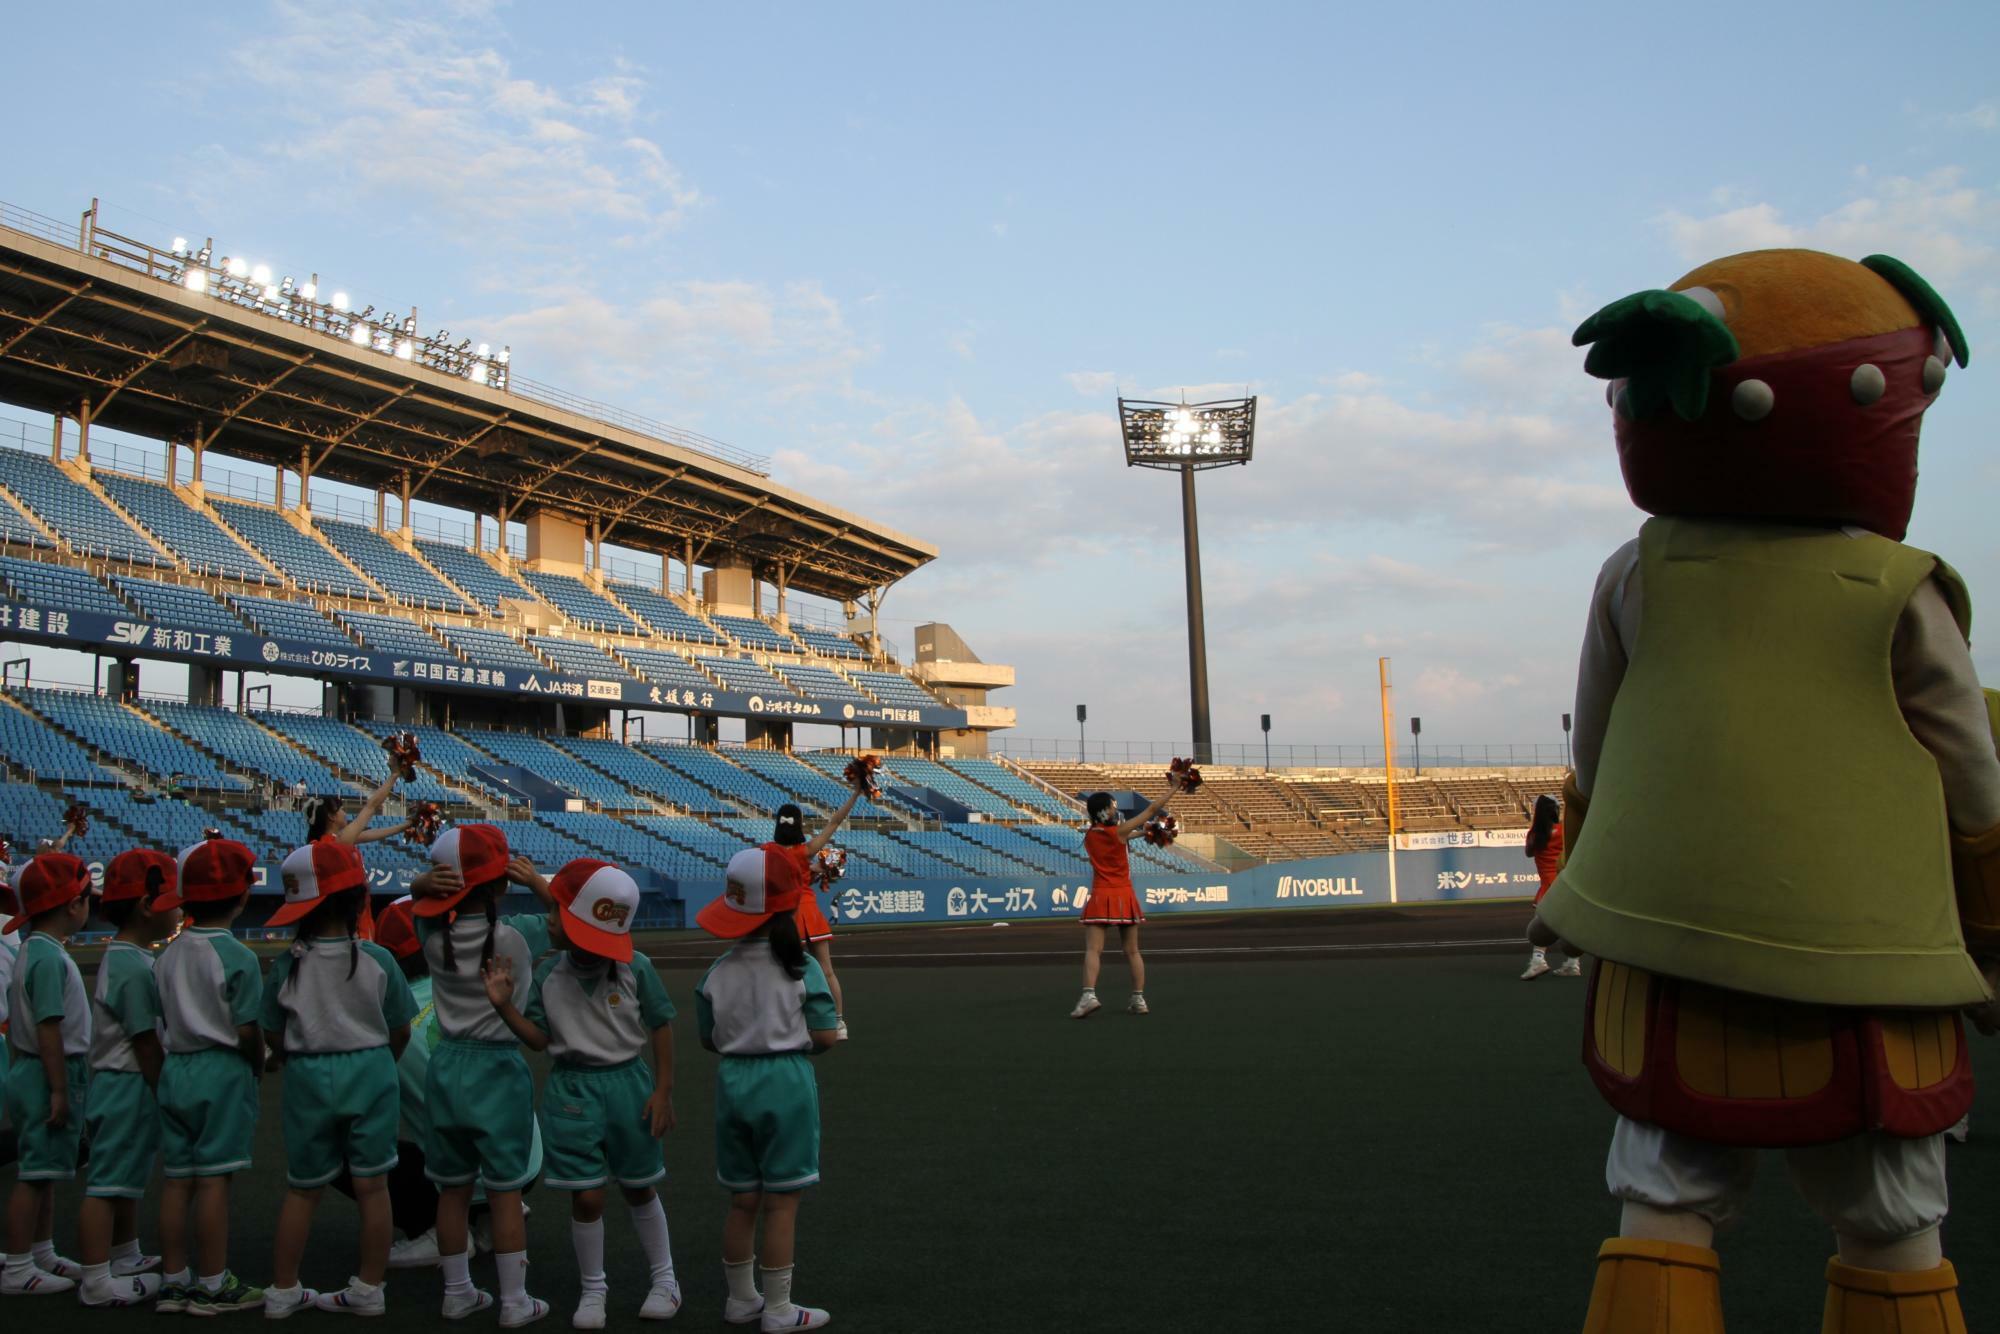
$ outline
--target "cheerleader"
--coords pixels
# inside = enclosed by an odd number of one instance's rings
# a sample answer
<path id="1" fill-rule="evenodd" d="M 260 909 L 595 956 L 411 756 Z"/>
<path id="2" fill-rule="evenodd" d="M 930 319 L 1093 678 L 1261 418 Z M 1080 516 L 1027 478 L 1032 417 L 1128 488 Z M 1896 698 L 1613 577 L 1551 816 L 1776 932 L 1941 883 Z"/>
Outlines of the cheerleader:
<path id="1" fill-rule="evenodd" d="M 1085 930 L 1082 993 L 1069 1017 L 1085 1019 L 1102 1007 L 1095 989 L 1108 928 L 1119 927 L 1122 950 L 1130 970 L 1133 990 L 1126 1010 L 1141 1016 L 1150 1012 L 1144 993 L 1145 969 L 1139 946 L 1139 928 L 1145 917 L 1131 881 L 1127 843 L 1156 815 L 1162 812 L 1186 781 L 1178 770 L 1169 771 L 1167 790 L 1138 815 L 1121 823 L 1113 794 L 1099 791 L 1087 800 L 1089 825 L 1083 840 L 1092 869 L 1092 886 L 1081 917 Z"/>
<path id="2" fill-rule="evenodd" d="M 797 805 L 786 803 L 777 812 L 772 840 L 763 848 L 791 858 L 799 865 L 804 888 L 795 913 L 799 935 L 820 966 L 834 1000 L 836 1014 L 844 1016 L 843 993 L 832 963 L 831 948 L 833 930 L 813 891 L 814 862 L 864 794 L 865 780 L 850 776 L 851 790 L 845 802 L 810 841 L 803 832 L 803 814 Z M 847 1024 L 842 1016 L 836 1026 L 840 1041 L 848 1038 Z"/>

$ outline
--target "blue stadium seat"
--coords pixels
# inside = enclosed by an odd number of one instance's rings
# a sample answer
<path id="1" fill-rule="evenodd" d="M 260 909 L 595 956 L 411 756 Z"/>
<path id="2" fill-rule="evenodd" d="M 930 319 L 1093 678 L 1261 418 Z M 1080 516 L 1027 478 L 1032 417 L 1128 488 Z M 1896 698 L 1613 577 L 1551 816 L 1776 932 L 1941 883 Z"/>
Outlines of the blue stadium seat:
<path id="1" fill-rule="evenodd" d="M 940 701 L 909 678 L 896 673 L 856 670 L 850 674 L 860 686 L 882 703 L 896 707 L 917 708 L 941 708 Z"/>
<path id="2" fill-rule="evenodd" d="M 0 491 L 0 549 L 23 546 L 53 550 L 53 544 L 4 491 Z"/>
<path id="3" fill-rule="evenodd" d="M 884 765 L 897 778 L 910 785 L 931 789 L 972 810 L 1003 819 L 1017 821 L 1027 819 L 1026 814 L 1007 800 L 933 761 L 921 758 L 892 756 L 885 759 Z"/>
<path id="4" fill-rule="evenodd" d="M 303 589 L 380 601 L 382 592 L 342 563 L 329 548 L 297 528 L 279 511 L 268 506 L 218 498 L 212 503 L 223 521 L 264 557 Z"/>
<path id="5" fill-rule="evenodd" d="M 49 458 L 13 448 L 0 447 L 0 488 L 10 492 L 23 508 L 37 517 L 76 553 L 169 568 L 173 560 L 159 552 L 145 537 L 87 487 L 75 481 Z"/>
<path id="6" fill-rule="evenodd" d="M 502 632 L 466 627 L 441 627 L 439 631 L 445 640 L 461 652 L 468 662 L 481 667 L 539 673 L 547 670 L 547 665 L 528 652 L 517 639 Z"/>
<path id="7" fill-rule="evenodd" d="M 666 596 L 646 587 L 619 581 L 607 581 L 607 586 L 617 599 L 659 634 L 668 638 L 707 644 L 722 644 L 723 639 L 713 628 Z"/>
<path id="8" fill-rule="evenodd" d="M 615 661 L 593 645 L 578 640 L 545 636 L 530 636 L 528 643 L 565 673 L 611 679 L 631 679 L 632 673 L 627 667 Z"/>
<path id="9" fill-rule="evenodd" d="M 721 688 L 679 653 L 660 649 L 622 647 L 617 650 L 618 656 L 636 668 L 643 679 L 653 684 L 676 690 L 709 691 Z"/>
<path id="10" fill-rule="evenodd" d="M 503 597 L 531 603 L 535 600 L 532 592 L 517 581 L 502 574 L 476 553 L 464 547 L 432 540 L 417 539 L 416 546 L 422 557 L 489 612 L 498 613 Z"/>
<path id="11" fill-rule="evenodd" d="M 766 815 L 793 799 L 792 795 L 703 747 L 678 743 L 644 742 L 640 744 L 646 752 L 700 785 Z"/>
<path id="12" fill-rule="evenodd" d="M 395 599 L 408 604 L 452 612 L 470 613 L 476 610 L 420 562 L 374 529 L 355 523 L 340 521 L 317 521 L 315 526 L 326 540 L 352 563 L 366 572 Z"/>
<path id="13" fill-rule="evenodd" d="M 117 591 L 147 619 L 174 626 L 184 626 L 220 635 L 248 635 L 250 627 L 207 593 L 197 588 L 128 576 L 113 576 L 111 582 Z"/>
<path id="14" fill-rule="evenodd" d="M 447 659 L 453 656 L 445 645 L 414 622 L 400 617 L 345 611 L 335 613 L 335 619 L 359 637 L 363 644 L 394 657 Z"/>
<path id="15" fill-rule="evenodd" d="M 550 736 L 549 741 L 631 789 L 696 814 L 735 815 L 739 809 L 675 771 L 660 763 L 638 748 L 605 739 L 559 736 Z"/>
<path id="16" fill-rule="evenodd" d="M 704 656 L 697 659 L 699 665 L 720 679 L 727 689 L 769 696 L 794 697 L 798 692 L 757 664 L 747 659 L 716 656 Z"/>
<path id="17" fill-rule="evenodd" d="M 581 812 L 540 812 L 534 820 L 578 842 L 586 844 L 603 857 L 631 871 L 650 870 L 684 881 L 707 881 L 719 875 L 719 867 L 710 859 L 684 848 L 647 829 L 605 814 Z"/>
<path id="18" fill-rule="evenodd" d="M 646 633 L 631 617 L 578 579 L 553 573 L 523 570 L 522 577 L 551 605 L 570 621 L 585 628 L 617 633 L 640 635 Z"/>
<path id="19" fill-rule="evenodd" d="M 781 751 L 750 747 L 733 747 L 726 752 L 729 759 L 759 774 L 802 806 L 830 813 L 846 801 L 850 789 L 846 783 Z M 894 819 L 896 815 L 864 797 L 854 808 L 853 816 L 864 819 Z"/>
<path id="20" fill-rule="evenodd" d="M 255 714 L 255 721 L 325 762 L 328 767 L 361 780 L 358 787 L 337 779 L 330 786 L 308 786 L 312 794 L 331 794 L 350 791 L 371 792 L 388 774 L 388 761 L 379 737 L 340 721 L 315 714 L 273 711 Z M 416 778 L 400 781 L 394 792 L 405 801 L 431 801 L 443 804 L 464 803 L 465 795 L 444 785 L 428 771 L 437 768 L 429 745 L 419 740 L 421 756 Z"/>
<path id="21" fill-rule="evenodd" d="M 417 738 L 422 759 L 420 769 L 434 770 L 452 783 L 494 799 L 504 799 L 507 794 L 472 773 L 475 766 L 495 764 L 495 758 L 467 744 L 456 736 L 434 726 L 402 724 L 377 720 L 362 720 L 355 725 L 374 739 L 379 752 L 380 739 L 393 732 L 407 730 Z M 383 769 L 374 773 L 386 773 L 386 756 Z M 463 800 L 455 794 L 449 800 Z"/>
<path id="22" fill-rule="evenodd" d="M 735 616 L 715 615 L 714 622 L 732 638 L 744 646 L 761 651 L 791 654 L 803 654 L 803 647 L 798 642 L 760 619 Z"/>
<path id="23" fill-rule="evenodd" d="M 943 761 L 944 766 L 970 781 L 997 792 L 1015 805 L 1024 807 L 1042 818 L 1062 823 L 1074 823 L 1086 818 L 1082 805 L 1068 802 L 1032 784 L 994 761 L 985 759 L 952 759 Z"/>
<path id="24" fill-rule="evenodd" d="M 91 574 L 80 568 L 8 557 L 0 559 L 0 582 L 18 599 L 37 603 L 50 610 L 79 611 L 130 619 L 135 614 Z"/>
<path id="25" fill-rule="evenodd" d="M 604 808 L 629 811 L 647 811 L 653 809 L 651 802 L 610 778 L 582 764 L 578 759 L 533 735 L 499 731 L 460 729 L 462 739 L 495 757 L 503 764 L 526 768 L 540 778 Z"/>
<path id="26" fill-rule="evenodd" d="M 259 597 L 232 595 L 228 599 L 229 605 L 266 636 L 285 638 L 350 650 L 357 645 L 334 624 L 309 605 Z"/>
<path id="27" fill-rule="evenodd" d="M 226 773 L 211 757 L 112 699 L 95 695 L 39 689 L 20 692 L 19 698 L 46 719 L 96 749 L 128 761 L 149 774 L 163 777 L 179 773 L 187 788 L 240 793 L 251 786 L 240 777 Z"/>
<path id="28" fill-rule="evenodd" d="M 280 581 L 206 514 L 195 509 L 164 484 L 122 474 L 100 473 L 97 479 L 114 500 L 177 556 L 182 564 L 192 571 L 256 583 L 278 585 Z"/>
<path id="29" fill-rule="evenodd" d="M 867 697 L 851 682 L 837 672 L 824 667 L 801 664 L 773 664 L 772 671 L 805 697 L 822 702 L 864 705 L 871 703 Z"/>
<path id="30" fill-rule="evenodd" d="M 861 646 L 843 634 L 817 627 L 803 626 L 794 623 L 790 628 L 790 633 L 808 646 L 813 652 L 823 656 L 848 659 L 865 660 L 867 655 Z"/>
<path id="31" fill-rule="evenodd" d="M 66 782 L 111 784 L 119 781 L 117 775 L 99 765 L 75 741 L 52 728 L 40 718 L 13 703 L 0 700 L 0 770 L 13 770 L 22 780 L 58 780 Z M 0 784 L 1 791 L 18 784 Z M 9 692 L 9 698 L 18 698 L 18 692 Z"/>
<path id="32" fill-rule="evenodd" d="M 143 700 L 139 706 L 166 727 L 239 767 L 277 782 L 286 788 L 303 779 L 312 793 L 362 795 L 359 788 L 341 781 L 326 767 L 270 733 L 255 722 L 227 709 L 159 700 Z"/>
<path id="33" fill-rule="evenodd" d="M 693 875 L 682 879 L 697 879 L 707 875 L 717 882 L 730 857 L 744 848 L 768 840 L 769 830 L 754 838 L 746 838 L 701 820 L 686 817 L 636 816 L 629 820 L 634 826 L 684 849 L 698 864 Z"/>

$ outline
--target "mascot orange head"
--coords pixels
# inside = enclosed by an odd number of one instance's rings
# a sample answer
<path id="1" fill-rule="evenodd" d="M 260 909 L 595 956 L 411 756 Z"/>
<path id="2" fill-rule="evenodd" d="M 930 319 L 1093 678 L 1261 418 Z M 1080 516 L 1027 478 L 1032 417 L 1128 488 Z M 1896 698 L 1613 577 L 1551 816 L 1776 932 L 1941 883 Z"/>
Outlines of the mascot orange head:
<path id="1" fill-rule="evenodd" d="M 1808 250 L 1763 250 L 1718 259 L 1689 272 L 1669 289 L 1639 292 L 1606 306 L 1578 327 L 1572 342 L 1590 347 L 1585 370 L 1608 381 L 1622 472 L 1633 502 L 1648 513 L 1860 526 L 1899 541 L 1907 531 L 1916 488 L 1918 439 L 1923 414 L 1941 389 L 1950 363 L 1966 366 L 1969 354 L 1961 329 L 1943 299 L 1905 263 L 1880 254 L 1855 262 Z"/>

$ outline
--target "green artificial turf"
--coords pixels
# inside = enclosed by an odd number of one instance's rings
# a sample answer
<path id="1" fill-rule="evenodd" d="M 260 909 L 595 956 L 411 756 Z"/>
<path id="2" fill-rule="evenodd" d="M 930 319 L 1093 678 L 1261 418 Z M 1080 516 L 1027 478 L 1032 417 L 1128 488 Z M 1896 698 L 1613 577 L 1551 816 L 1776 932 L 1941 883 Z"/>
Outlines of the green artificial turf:
<path id="1" fill-rule="evenodd" d="M 1197 1330 L 1521 1331 L 1580 1329 L 1598 1242 L 1615 1229 L 1616 1207 L 1604 1195 L 1601 1166 L 1612 1119 L 1578 1064 L 1582 983 L 1516 980 L 1519 957 L 1157 962 L 1149 989 L 1152 1016 L 1125 1015 L 1123 968 L 1107 962 L 1102 1014 L 1073 1023 L 1074 966 L 854 968 L 843 974 L 855 1039 L 821 1061 L 824 1184 L 808 1196 L 801 1216 L 797 1297 L 833 1310 L 838 1327 L 876 1331 Z M 670 1328 L 722 1329 L 719 1233 L 725 1195 L 713 1184 L 710 1103 L 715 1059 L 693 1043 L 692 968 L 675 966 L 664 977 L 680 1009 L 679 1130 L 668 1138 L 666 1201 L 688 1306 Z M 1792 1191 L 1778 1155 L 1767 1155 L 1750 1218 L 1721 1242 L 1731 1329 L 1815 1329 L 1829 1240 Z M 1971 1328 L 2000 1328 L 2000 1129 L 1997 1112 L 1952 1157 L 1955 1206 L 1946 1244 L 1966 1279 Z M 239 1180 L 231 1264 L 252 1282 L 268 1278 L 270 1233 L 283 1183 L 276 1080 L 267 1081 L 256 1170 Z M 566 1328 L 577 1287 L 563 1197 L 540 1187 L 532 1193 L 530 1289 L 557 1306 L 541 1329 Z M 645 1273 L 621 1205 L 606 1212 L 613 1328 L 637 1329 Z M 351 1270 L 354 1207 L 329 1192 L 317 1222 L 306 1281 L 337 1286 Z M 173 1319 L 142 1312 L 87 1313 L 54 1298 L 43 1304 L 4 1303 L 7 1330 L 136 1327 Z M 393 1274 L 381 1334 L 434 1326 L 441 1283 L 434 1270 Z M 1981 1075 L 2000 1079 L 2000 1044 L 1974 1041 Z M 58 1234 L 69 1244 L 76 1196 L 63 1192 Z M 317 1327 L 342 1318 L 314 1313 L 295 1317 Z"/>

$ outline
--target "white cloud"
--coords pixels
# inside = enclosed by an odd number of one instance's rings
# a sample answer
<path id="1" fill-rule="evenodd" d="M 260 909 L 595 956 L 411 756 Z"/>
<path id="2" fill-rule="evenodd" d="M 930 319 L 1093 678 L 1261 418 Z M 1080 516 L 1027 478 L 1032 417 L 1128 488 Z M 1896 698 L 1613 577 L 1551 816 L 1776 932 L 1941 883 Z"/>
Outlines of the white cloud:
<path id="1" fill-rule="evenodd" d="M 1964 111 L 1947 114 L 1939 118 L 1939 123 L 1949 129 L 1963 129 L 1990 132 L 2000 128 L 2000 101 L 1985 100 Z"/>
<path id="2" fill-rule="evenodd" d="M 1063 378 L 1078 394 L 1088 398 L 1107 398 L 1115 394 L 1117 385 L 1116 373 L 1111 371 L 1079 371 L 1066 373 Z"/>

